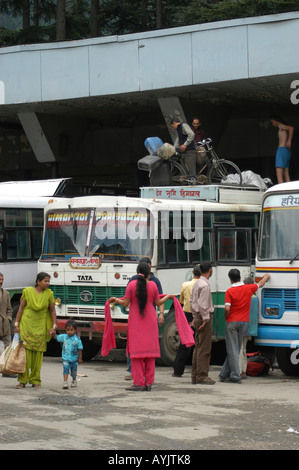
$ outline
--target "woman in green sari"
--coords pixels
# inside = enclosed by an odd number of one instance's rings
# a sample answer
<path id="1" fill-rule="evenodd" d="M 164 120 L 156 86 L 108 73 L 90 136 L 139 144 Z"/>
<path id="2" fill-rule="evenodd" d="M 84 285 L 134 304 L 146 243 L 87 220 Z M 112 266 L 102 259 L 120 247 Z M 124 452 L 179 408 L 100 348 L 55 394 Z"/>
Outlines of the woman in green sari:
<path id="1" fill-rule="evenodd" d="M 34 387 L 40 387 L 41 383 L 40 373 L 43 359 L 43 354 L 47 348 L 47 343 L 50 339 L 56 328 L 56 316 L 53 291 L 49 289 L 50 277 L 47 273 L 42 272 L 37 275 L 35 287 L 24 288 L 19 307 L 14 325 L 15 329 L 15 333 L 20 333 L 20 338 L 26 350 L 26 371 L 18 376 L 19 384 L 15 387 L 20 389 L 25 387 L 28 382 Z"/>

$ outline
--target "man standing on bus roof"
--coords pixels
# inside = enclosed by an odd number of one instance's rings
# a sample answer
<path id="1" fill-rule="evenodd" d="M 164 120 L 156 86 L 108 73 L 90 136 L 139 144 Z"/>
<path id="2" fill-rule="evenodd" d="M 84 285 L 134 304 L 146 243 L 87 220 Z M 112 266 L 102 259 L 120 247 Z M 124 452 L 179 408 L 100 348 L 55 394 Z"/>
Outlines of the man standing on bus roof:
<path id="1" fill-rule="evenodd" d="M 191 309 L 193 316 L 193 325 L 195 333 L 195 344 L 192 361 L 192 367 L 191 378 L 193 384 L 206 384 L 211 385 L 215 383 L 208 375 L 210 362 L 212 343 L 212 332 L 214 307 L 213 305 L 209 279 L 212 275 L 212 266 L 210 262 L 204 262 L 200 264 L 200 270 L 201 276 L 195 283 L 193 287 L 190 301 Z"/>
<path id="2" fill-rule="evenodd" d="M 292 138 L 294 131 L 294 127 L 287 125 L 279 116 L 273 115 L 270 118 L 271 123 L 273 126 L 278 128 L 278 141 L 279 141 L 275 159 L 275 164 L 277 180 L 278 184 L 290 181 L 289 168 L 291 158 L 291 154 L 290 150 L 291 146 Z"/>
<path id="3" fill-rule="evenodd" d="M 199 117 L 194 117 L 192 122 L 191 129 L 194 133 L 195 134 L 194 141 L 198 144 L 206 138 L 204 130 L 202 129 L 202 125 Z"/>
<path id="4" fill-rule="evenodd" d="M 219 381 L 224 382 L 241 383 L 239 363 L 239 356 L 243 339 L 246 333 L 250 316 L 250 308 L 252 295 L 257 291 L 259 287 L 263 287 L 270 277 L 270 274 L 265 274 L 258 284 L 244 284 L 241 280 L 241 275 L 239 270 L 234 268 L 229 271 L 228 275 L 232 286 L 226 291 L 225 298 L 225 311 L 224 309 L 226 323 L 225 328 L 225 335 L 227 356 L 224 363 L 219 376 Z"/>
<path id="5" fill-rule="evenodd" d="M 3 288 L 4 277 L 2 273 L 0 273 L 0 339 L 4 344 L 4 348 L 7 348 L 11 343 L 11 328 L 12 314 L 12 310 L 9 292 L 4 289 Z M 10 377 L 7 375 L 3 375 L 3 377 Z"/>
<path id="6" fill-rule="evenodd" d="M 194 139 L 195 135 L 189 125 L 185 123 L 181 123 L 179 119 L 175 118 L 170 121 L 170 125 L 173 129 L 177 131 L 177 137 L 174 143 L 174 147 L 179 147 L 180 151 L 184 156 L 186 165 L 189 171 L 189 175 L 196 176 L 196 169 L 197 153 L 195 148 Z"/>

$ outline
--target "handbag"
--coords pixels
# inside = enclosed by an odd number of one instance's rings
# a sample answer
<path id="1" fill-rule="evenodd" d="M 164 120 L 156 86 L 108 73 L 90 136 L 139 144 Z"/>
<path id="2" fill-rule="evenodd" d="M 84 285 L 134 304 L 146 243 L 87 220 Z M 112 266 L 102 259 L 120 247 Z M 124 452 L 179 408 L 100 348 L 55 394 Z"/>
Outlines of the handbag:
<path id="1" fill-rule="evenodd" d="M 0 358 L 0 373 L 8 375 L 12 375 L 24 373 L 26 368 L 26 352 L 25 348 L 22 343 L 14 338 L 12 344 L 7 347 L 2 354 Z"/>

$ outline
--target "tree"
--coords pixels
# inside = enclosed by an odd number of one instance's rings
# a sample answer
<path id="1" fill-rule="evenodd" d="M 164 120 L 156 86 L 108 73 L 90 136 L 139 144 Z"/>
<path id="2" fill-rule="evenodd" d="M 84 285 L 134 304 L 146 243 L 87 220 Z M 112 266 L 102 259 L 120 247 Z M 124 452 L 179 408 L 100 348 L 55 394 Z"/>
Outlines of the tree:
<path id="1" fill-rule="evenodd" d="M 99 18 L 100 8 L 99 0 L 91 0 L 90 13 L 91 17 L 90 21 L 90 25 L 91 37 L 95 37 L 100 36 L 101 32 L 100 22 Z"/>
<path id="2" fill-rule="evenodd" d="M 57 0 L 56 11 L 56 40 L 58 41 L 62 41 L 66 39 L 66 0 Z"/>
<path id="3" fill-rule="evenodd" d="M 156 27 L 157 29 L 161 29 L 162 27 L 162 0 L 156 0 Z"/>
<path id="4" fill-rule="evenodd" d="M 299 0 L 158 0 L 0 0 L 0 14 L 8 14 L 8 18 L 14 17 L 10 28 L 0 28 L 0 37 L 1 45 L 21 44 L 56 40 L 60 41 L 92 37 L 133 33 L 180 26 L 254 16 L 299 10 Z M 22 28 L 16 28 L 16 18 L 21 18 Z"/>

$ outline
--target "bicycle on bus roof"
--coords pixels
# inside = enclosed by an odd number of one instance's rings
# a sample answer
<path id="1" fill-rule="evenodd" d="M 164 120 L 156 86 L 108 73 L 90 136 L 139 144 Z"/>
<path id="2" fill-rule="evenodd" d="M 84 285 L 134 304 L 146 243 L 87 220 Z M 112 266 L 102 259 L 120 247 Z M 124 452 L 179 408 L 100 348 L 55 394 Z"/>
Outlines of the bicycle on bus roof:
<path id="1" fill-rule="evenodd" d="M 209 184 L 226 184 L 229 175 L 234 174 L 234 181 L 229 181 L 229 184 L 242 185 L 242 175 L 240 170 L 236 164 L 228 160 L 219 158 L 212 145 L 212 140 L 208 138 L 200 142 L 199 142 L 196 149 L 199 155 L 201 154 L 205 154 L 205 159 L 196 175 L 191 175 L 184 158 L 184 154 L 179 152 L 179 149 L 176 149 L 176 152 L 168 161 L 171 167 L 171 181 L 180 184 L 188 184 L 192 185 L 200 183 L 205 172 L 208 185 Z"/>

